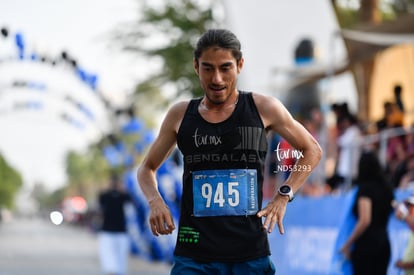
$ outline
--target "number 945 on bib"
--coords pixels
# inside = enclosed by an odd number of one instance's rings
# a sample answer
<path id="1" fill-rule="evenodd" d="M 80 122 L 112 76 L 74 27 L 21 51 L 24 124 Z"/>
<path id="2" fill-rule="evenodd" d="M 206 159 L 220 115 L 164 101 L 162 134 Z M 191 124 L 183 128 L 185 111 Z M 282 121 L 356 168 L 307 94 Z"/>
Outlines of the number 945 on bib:
<path id="1" fill-rule="evenodd" d="M 257 171 L 254 169 L 228 169 L 224 170 L 211 170 L 193 171 L 192 176 L 193 184 L 194 216 L 198 217 L 215 216 L 230 216 L 253 215 L 257 213 L 258 209 Z"/>

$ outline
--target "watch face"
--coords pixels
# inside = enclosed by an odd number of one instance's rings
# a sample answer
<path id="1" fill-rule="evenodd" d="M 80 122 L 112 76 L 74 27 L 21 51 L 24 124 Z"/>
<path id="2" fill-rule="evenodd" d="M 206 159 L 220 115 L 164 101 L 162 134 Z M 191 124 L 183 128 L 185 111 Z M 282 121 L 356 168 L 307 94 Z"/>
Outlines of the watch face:
<path id="1" fill-rule="evenodd" d="M 291 190 L 291 188 L 289 186 L 285 185 L 284 185 L 280 187 L 280 191 L 283 193 L 287 193 L 286 194 L 290 192 Z"/>

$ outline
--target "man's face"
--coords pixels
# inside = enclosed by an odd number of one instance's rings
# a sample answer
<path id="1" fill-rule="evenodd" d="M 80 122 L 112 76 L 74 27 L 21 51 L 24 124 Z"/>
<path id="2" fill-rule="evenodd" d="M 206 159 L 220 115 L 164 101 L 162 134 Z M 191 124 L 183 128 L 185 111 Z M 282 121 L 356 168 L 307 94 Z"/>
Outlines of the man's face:
<path id="1" fill-rule="evenodd" d="M 194 59 L 194 65 L 196 72 L 199 77 L 201 85 L 205 92 L 206 96 L 211 103 L 218 104 L 223 104 L 232 94 L 236 92 L 236 87 L 237 77 L 240 72 L 243 65 L 243 59 L 240 60 L 238 65 L 236 60 L 233 56 L 230 50 L 216 47 L 211 47 L 204 51 L 201 55 L 198 61 Z"/>

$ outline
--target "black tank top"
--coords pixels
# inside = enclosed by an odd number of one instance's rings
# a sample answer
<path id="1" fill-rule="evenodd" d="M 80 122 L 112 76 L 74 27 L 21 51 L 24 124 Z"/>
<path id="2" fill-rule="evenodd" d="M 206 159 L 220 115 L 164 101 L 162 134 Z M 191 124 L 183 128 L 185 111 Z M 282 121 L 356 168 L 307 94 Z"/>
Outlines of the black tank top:
<path id="1" fill-rule="evenodd" d="M 267 233 L 262 227 L 262 220 L 255 215 L 261 207 L 263 196 L 262 192 L 264 164 L 267 150 L 266 132 L 251 93 L 239 92 L 239 99 L 234 111 L 230 117 L 221 123 L 210 123 L 203 119 L 197 110 L 202 98 L 191 100 L 181 123 L 177 137 L 177 144 L 183 155 L 184 161 L 183 186 L 183 194 L 181 203 L 180 220 L 175 255 L 189 257 L 199 261 L 240 262 L 270 255 Z M 201 171 L 206 174 L 205 170 L 224 171 L 254 171 L 257 175 L 257 185 L 252 196 L 256 197 L 257 208 L 254 213 L 242 215 L 223 215 L 213 216 L 196 214 L 195 200 L 194 189 L 200 189 L 193 186 L 195 180 L 193 176 Z M 235 205 L 235 197 L 239 195 L 239 185 L 235 188 L 215 182 L 215 186 L 204 186 L 199 193 L 201 200 L 205 199 L 213 207 L 227 206 L 232 211 L 231 205 Z M 234 173 L 229 172 L 229 178 L 234 177 Z M 203 210 L 209 208 L 205 206 Z"/>

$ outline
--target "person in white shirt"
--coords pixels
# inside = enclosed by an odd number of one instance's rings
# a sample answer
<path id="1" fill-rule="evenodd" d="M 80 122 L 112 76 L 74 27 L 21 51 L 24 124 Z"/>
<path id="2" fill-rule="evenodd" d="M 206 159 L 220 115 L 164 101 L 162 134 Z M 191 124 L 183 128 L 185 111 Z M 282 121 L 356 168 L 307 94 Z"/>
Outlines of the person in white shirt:
<path id="1" fill-rule="evenodd" d="M 333 176 L 327 181 L 333 190 L 342 190 L 351 187 L 352 183 L 356 176 L 358 168 L 357 167 L 361 152 L 362 134 L 357 123 L 357 119 L 351 114 L 347 114 L 338 118 L 338 124 L 339 135 L 336 142 L 338 151 L 335 172 Z"/>

